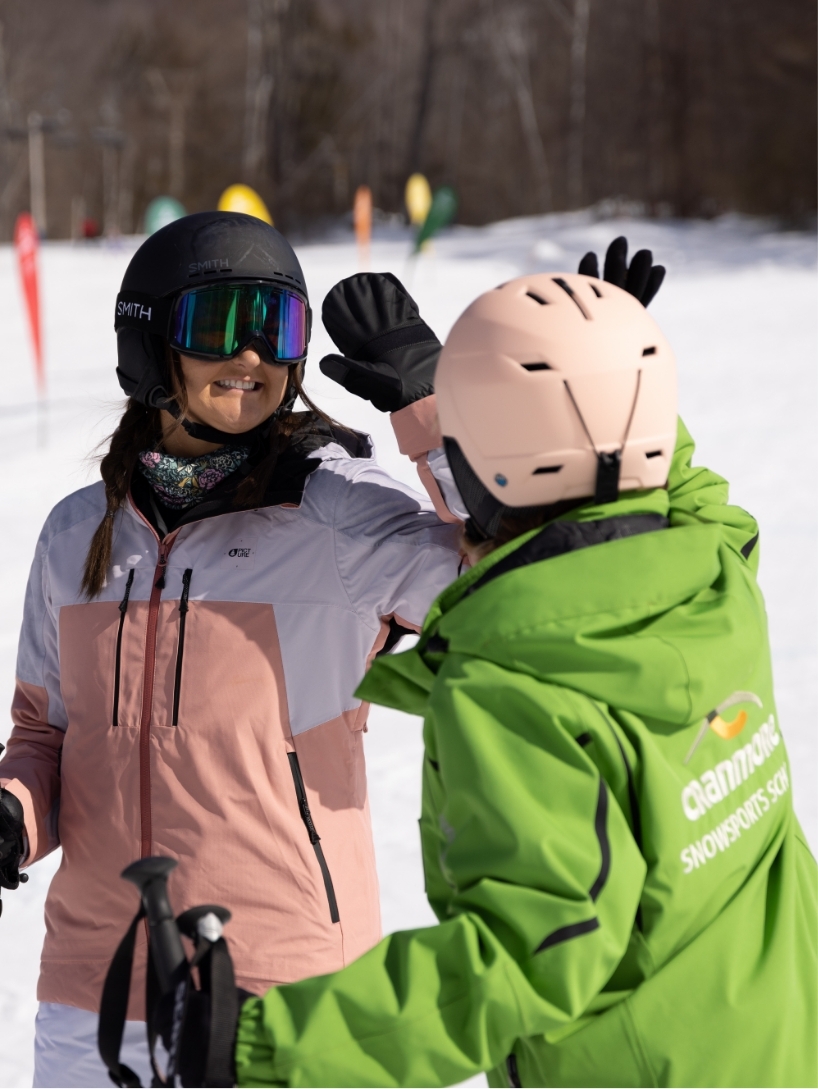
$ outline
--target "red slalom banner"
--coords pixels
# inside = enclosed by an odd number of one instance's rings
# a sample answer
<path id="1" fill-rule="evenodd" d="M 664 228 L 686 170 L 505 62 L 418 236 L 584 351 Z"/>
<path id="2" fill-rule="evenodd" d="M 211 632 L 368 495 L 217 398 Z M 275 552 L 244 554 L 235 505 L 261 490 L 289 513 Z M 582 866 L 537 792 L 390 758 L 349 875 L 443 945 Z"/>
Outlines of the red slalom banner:
<path id="1" fill-rule="evenodd" d="M 35 222 L 29 213 L 21 213 L 16 220 L 14 235 L 14 241 L 21 281 L 27 309 L 35 359 L 35 374 L 38 391 L 41 397 L 45 395 L 45 376 L 42 352 L 38 272 L 38 261 L 39 239 Z"/>

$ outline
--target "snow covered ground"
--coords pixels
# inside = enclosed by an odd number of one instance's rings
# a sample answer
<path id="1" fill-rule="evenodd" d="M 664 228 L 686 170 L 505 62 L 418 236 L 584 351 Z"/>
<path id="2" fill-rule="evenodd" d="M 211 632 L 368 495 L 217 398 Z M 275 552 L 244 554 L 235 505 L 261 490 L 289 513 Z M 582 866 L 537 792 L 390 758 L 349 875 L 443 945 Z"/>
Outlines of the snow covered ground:
<path id="1" fill-rule="evenodd" d="M 628 235 L 632 250 L 647 245 L 668 268 L 668 279 L 651 308 L 675 348 L 680 366 L 681 412 L 698 443 L 698 459 L 731 480 L 733 501 L 753 511 L 761 523 L 762 556 L 760 578 L 768 603 L 780 718 L 792 760 L 795 806 L 812 845 L 818 844 L 816 705 L 816 435 L 815 240 L 811 235 L 776 232 L 766 223 L 729 218 L 710 223 L 595 221 L 586 214 L 512 220 L 481 229 L 455 228 L 411 268 L 407 265 L 408 237 L 394 230 L 373 242 L 371 268 L 393 271 L 410 286 L 428 322 L 442 338 L 465 305 L 479 293 L 522 272 L 573 269 L 589 247 L 601 252 L 619 232 Z M 11 703 L 17 637 L 28 569 L 40 526 L 54 502 L 97 476 L 92 449 L 112 429 L 122 404 L 115 377 L 114 298 L 137 239 L 114 245 L 47 244 L 41 253 L 49 398 L 48 413 L 38 414 L 21 298 L 11 248 L 0 246 L 0 326 L 4 342 L 0 410 L 5 467 L 0 474 L 3 525 L 0 548 L 0 708 Z M 430 924 L 434 918 L 424 900 L 416 821 L 419 810 L 421 748 L 418 719 L 373 708 L 367 742 L 371 798 L 382 890 L 384 925 L 387 930 Z M 0 1086 L 31 1085 L 31 1045 L 44 896 L 58 860 L 54 855 L 33 868 L 29 884 L 5 896 L 0 931 Z M 417 486 L 414 469 L 398 454 L 387 419 L 322 377 L 316 363 L 333 348 L 318 322 L 308 366 L 308 390 L 332 415 L 373 434 L 381 462 L 395 475 Z M 358 270 L 357 251 L 348 237 L 299 249 L 315 307 L 335 281 Z M 0 721 L 0 741 L 11 729 L 5 714 Z"/>

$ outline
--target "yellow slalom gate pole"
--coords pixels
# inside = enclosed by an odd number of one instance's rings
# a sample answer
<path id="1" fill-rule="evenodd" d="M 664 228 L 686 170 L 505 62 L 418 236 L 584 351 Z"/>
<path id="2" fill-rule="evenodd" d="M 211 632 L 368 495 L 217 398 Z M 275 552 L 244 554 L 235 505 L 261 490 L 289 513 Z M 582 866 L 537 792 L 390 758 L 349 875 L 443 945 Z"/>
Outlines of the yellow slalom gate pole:
<path id="1" fill-rule="evenodd" d="M 419 173 L 414 173 L 408 178 L 405 188 L 405 202 L 410 221 L 413 226 L 418 227 L 426 221 L 432 202 L 432 192 L 428 181 L 425 176 Z"/>
<path id="2" fill-rule="evenodd" d="M 274 226 L 272 216 L 263 200 L 255 190 L 245 184 L 234 184 L 225 189 L 218 202 L 216 210 L 238 212 L 253 216 L 269 224 Z"/>

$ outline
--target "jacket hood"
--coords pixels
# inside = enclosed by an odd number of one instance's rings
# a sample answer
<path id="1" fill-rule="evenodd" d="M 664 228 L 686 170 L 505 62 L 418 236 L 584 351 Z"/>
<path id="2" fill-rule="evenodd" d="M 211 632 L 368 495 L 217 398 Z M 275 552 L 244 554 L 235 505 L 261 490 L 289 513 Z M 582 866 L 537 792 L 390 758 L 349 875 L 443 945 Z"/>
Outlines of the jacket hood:
<path id="1" fill-rule="evenodd" d="M 671 511 L 670 527 L 583 548 L 517 567 L 477 587 L 491 569 L 543 531 L 526 534 L 491 554 L 445 591 L 432 607 L 417 647 L 375 664 L 357 694 L 420 714 L 445 654 L 464 654 L 571 689 L 625 711 L 680 728 L 706 715 L 728 695 L 743 688 L 766 645 L 766 617 L 762 598 L 746 560 L 728 543 L 722 526 L 715 524 L 674 525 Z M 605 507 L 588 507 L 565 517 L 564 521 L 594 522 L 621 515 L 670 513 L 667 492 L 659 490 L 622 499 Z"/>

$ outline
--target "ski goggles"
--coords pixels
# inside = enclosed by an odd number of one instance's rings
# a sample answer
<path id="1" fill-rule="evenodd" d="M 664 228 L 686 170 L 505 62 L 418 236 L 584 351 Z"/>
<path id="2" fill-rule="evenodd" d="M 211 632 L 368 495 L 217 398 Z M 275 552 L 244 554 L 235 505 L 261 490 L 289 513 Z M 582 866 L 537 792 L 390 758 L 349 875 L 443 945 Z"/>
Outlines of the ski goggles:
<path id="1" fill-rule="evenodd" d="M 284 288 L 265 283 L 245 284 L 228 283 L 203 286 L 189 290 L 177 298 L 170 315 L 168 338 L 171 347 L 187 354 L 216 361 L 232 358 L 257 339 L 264 343 L 273 363 L 289 366 L 306 358 L 310 329 L 310 315 L 307 305 L 301 296 Z"/>

